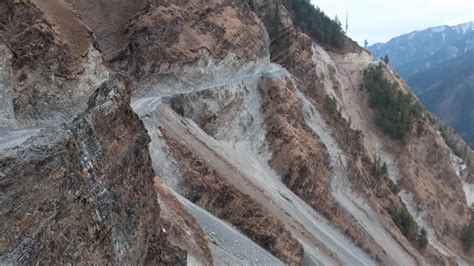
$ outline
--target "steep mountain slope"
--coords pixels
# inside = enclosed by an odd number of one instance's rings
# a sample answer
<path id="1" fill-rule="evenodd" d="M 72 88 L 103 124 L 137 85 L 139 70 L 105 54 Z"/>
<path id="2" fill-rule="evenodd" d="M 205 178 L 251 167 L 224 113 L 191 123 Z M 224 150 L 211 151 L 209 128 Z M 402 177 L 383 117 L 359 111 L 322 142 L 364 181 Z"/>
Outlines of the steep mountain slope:
<path id="1" fill-rule="evenodd" d="M 2 152 L 0 159 L 1 170 L 2 214 L 0 260 L 2 264 L 30 264 L 40 261 L 44 263 L 100 263 L 135 264 L 139 263 L 154 264 L 182 264 L 186 262 L 186 252 L 168 244 L 159 220 L 159 210 L 152 184 L 153 174 L 147 147 L 149 139 L 141 122 L 129 107 L 130 91 L 120 78 L 115 78 L 110 82 L 104 83 L 90 100 L 87 110 L 76 118 L 70 125 L 42 131 L 22 146 Z"/>
<path id="2" fill-rule="evenodd" d="M 457 130 L 462 137 L 473 147 L 474 145 L 474 109 L 472 104 L 474 100 L 474 51 L 470 51 L 463 55 L 444 62 L 429 70 L 415 74 L 408 78 L 407 81 L 427 108 L 438 116 L 449 125 Z"/>
<path id="3" fill-rule="evenodd" d="M 390 59 L 390 64 L 408 83 L 413 89 L 427 109 L 437 115 L 447 124 L 459 132 L 470 145 L 474 145 L 473 133 L 474 125 L 472 118 L 473 107 L 472 102 L 473 87 L 472 78 L 474 74 L 473 56 L 474 42 L 474 28 L 472 21 L 453 26 L 442 26 L 406 34 L 395 38 L 384 44 L 376 44 L 368 48 L 376 58 L 388 54 Z"/>
<path id="4" fill-rule="evenodd" d="M 45 3 L 7 0 L 0 5 L 4 13 L 17 12 L 2 21 L 0 98 L 5 107 L 1 109 L 0 208 L 2 215 L 0 258 L 3 263 L 76 263 L 237 265 L 362 265 L 471 264 L 474 260 L 472 253 L 462 248 L 460 237 L 471 216 L 468 205 L 473 199 L 472 193 L 474 156 L 467 146 L 464 159 L 456 158 L 437 130 L 438 124 L 421 115 L 404 140 L 393 139 L 374 123 L 375 110 L 369 107 L 367 90 L 361 89 L 365 68 L 377 65 L 367 52 L 345 37 L 338 48 L 320 36 L 314 22 L 301 29 L 296 19 L 313 19 L 297 8 L 312 8 L 304 1 L 279 3 L 271 1 L 144 1 L 132 8 L 119 1 L 102 0 L 96 10 L 84 1 L 74 0 Z M 405 208 L 428 233 L 429 245 L 424 249 L 398 227 L 396 217 Z M 78 53 L 64 20 L 50 18 L 60 6 L 81 28 L 86 24 L 88 49 L 85 54 Z M 385 77 L 410 94 L 410 89 L 388 66 L 380 65 Z M 373 170 L 380 158 L 388 164 L 388 175 L 380 178 Z M 70 64 L 68 75 L 61 75 L 56 65 Z M 41 45 L 36 46 L 26 38 L 43 26 L 35 37 Z M 23 14 L 35 18 L 21 23 L 14 19 Z M 32 48 L 25 65 L 20 51 Z M 337 110 L 329 109 L 325 99 L 333 99 Z M 27 72 L 28 83 L 16 78 Z M 461 140 L 456 144 L 466 148 Z"/>

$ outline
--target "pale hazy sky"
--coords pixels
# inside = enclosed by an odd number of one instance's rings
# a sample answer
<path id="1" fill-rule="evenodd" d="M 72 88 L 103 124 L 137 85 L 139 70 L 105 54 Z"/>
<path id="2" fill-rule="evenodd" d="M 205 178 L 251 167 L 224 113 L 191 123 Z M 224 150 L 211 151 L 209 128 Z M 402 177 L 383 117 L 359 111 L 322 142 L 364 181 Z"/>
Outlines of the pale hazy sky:
<path id="1" fill-rule="evenodd" d="M 474 17 L 474 0 L 369 0 L 310 0 L 313 4 L 319 6 L 326 14 L 332 18 L 337 15 L 344 27 L 345 23 L 346 11 L 347 9 L 349 21 L 348 36 L 362 44 L 365 38 L 369 41 L 369 45 L 378 42 L 385 42 L 392 38 L 411 31 L 424 29 L 432 26 L 443 25 L 452 20 L 464 17 Z"/>

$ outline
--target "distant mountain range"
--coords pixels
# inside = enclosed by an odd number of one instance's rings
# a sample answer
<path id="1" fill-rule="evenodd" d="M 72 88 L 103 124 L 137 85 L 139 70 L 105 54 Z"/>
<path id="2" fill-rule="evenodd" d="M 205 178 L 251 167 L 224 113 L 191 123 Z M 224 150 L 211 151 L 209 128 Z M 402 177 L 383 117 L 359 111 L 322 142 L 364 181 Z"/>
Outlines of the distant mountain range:
<path id="1" fill-rule="evenodd" d="M 386 43 L 380 43 L 367 47 L 376 59 L 385 55 L 389 56 L 391 66 L 405 79 L 427 108 L 460 133 L 470 145 L 474 148 L 474 23 L 472 21 L 452 26 L 444 25 L 406 34 L 393 38 Z"/>

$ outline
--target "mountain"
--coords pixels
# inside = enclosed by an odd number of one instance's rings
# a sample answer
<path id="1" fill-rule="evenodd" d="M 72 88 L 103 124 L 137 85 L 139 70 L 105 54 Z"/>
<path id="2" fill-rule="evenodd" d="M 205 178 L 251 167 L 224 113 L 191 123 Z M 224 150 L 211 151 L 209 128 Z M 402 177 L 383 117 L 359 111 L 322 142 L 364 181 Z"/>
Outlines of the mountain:
<path id="1" fill-rule="evenodd" d="M 366 47 L 373 54 L 374 58 L 380 58 L 381 56 L 388 55 L 390 59 L 390 64 L 402 77 L 407 78 L 415 74 L 429 69 L 449 59 L 460 56 L 469 51 L 474 49 L 474 22 L 470 21 L 459 25 L 451 26 L 444 25 L 406 34 L 393 38 L 386 43 L 379 43 Z"/>
<path id="2" fill-rule="evenodd" d="M 102 0 L 93 3 L 85 0 L 4 0 L 0 5 L 0 264 L 289 265 L 468 265 L 474 263 L 472 241 L 474 190 L 474 153 L 464 141 L 423 108 L 409 86 L 386 64 L 373 61 L 370 54 L 344 35 L 340 24 L 304 0 L 278 1 L 246 1 Z"/>
<path id="3" fill-rule="evenodd" d="M 474 122 L 473 118 L 474 108 L 472 104 L 474 87 L 472 80 L 474 73 L 473 55 L 474 45 L 474 29 L 473 22 L 469 21 L 458 25 L 450 26 L 441 26 L 414 32 L 397 37 L 384 44 L 376 44 L 367 48 L 377 58 L 385 54 L 389 56 L 391 65 L 409 84 L 428 110 L 436 114 L 447 124 L 459 132 L 472 147 L 474 146 Z"/>
<path id="4" fill-rule="evenodd" d="M 474 145 L 474 109 L 473 105 L 474 99 L 474 49 L 458 57 L 446 61 L 426 71 L 411 76 L 407 80 L 420 99 L 425 105 L 427 109 L 438 115 L 441 119 L 458 131 L 461 136 L 473 147 Z"/>

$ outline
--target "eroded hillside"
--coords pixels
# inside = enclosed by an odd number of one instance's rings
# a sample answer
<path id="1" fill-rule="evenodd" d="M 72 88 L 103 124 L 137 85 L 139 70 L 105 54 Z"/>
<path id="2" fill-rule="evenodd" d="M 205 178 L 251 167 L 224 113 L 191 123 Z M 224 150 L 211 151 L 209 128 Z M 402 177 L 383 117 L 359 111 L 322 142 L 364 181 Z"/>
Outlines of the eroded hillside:
<path id="1" fill-rule="evenodd" d="M 474 199 L 473 155 L 471 150 L 454 135 L 441 134 L 439 123 L 421 111 L 402 140 L 389 135 L 374 120 L 379 110 L 368 103 L 369 93 L 364 83 L 364 69 L 378 66 L 385 79 L 397 85 L 397 89 L 411 95 L 411 90 L 389 67 L 371 60 L 369 53 L 347 38 L 321 39 L 317 27 L 301 27 L 303 1 L 194 1 L 141 1 L 131 5 L 118 1 L 101 0 L 94 4 L 83 0 L 25 1 L 8 0 L 0 3 L 0 151 L 0 211 L 2 215 L 0 259 L 3 263 L 79 263 L 232 265 L 243 264 L 266 265 L 361 265 L 474 264 L 473 251 L 462 246 L 461 235 L 471 218 L 470 207 Z M 400 220 L 405 209 L 413 221 L 408 232 Z M 463 159 L 454 155 L 453 144 L 467 150 Z M 424 248 L 419 240 L 422 227 L 429 244 Z"/>

